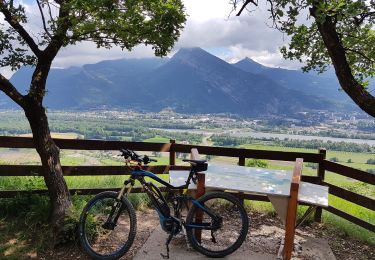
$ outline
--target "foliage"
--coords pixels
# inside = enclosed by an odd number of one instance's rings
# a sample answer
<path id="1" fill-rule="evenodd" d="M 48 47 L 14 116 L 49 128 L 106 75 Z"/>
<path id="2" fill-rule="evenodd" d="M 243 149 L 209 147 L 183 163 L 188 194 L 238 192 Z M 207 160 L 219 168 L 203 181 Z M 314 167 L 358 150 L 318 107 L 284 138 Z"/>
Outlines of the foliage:
<path id="1" fill-rule="evenodd" d="M 357 126 L 358 130 L 373 132 L 375 132 L 375 121 L 370 122 L 366 122 L 360 121 Z"/>
<path id="2" fill-rule="evenodd" d="M 329 161 L 335 162 L 339 162 L 339 159 L 336 157 L 331 157 L 333 158 L 329 158 Z"/>
<path id="3" fill-rule="evenodd" d="M 43 26 L 39 32 L 34 31 L 33 36 L 37 38 L 37 45 L 32 47 L 26 36 L 18 33 L 17 26 L 2 24 L 0 31 L 0 66 L 9 66 L 13 71 L 25 65 L 36 65 L 38 53 L 37 48 L 46 47 L 50 44 L 62 44 L 63 47 L 76 44 L 82 41 L 93 41 L 98 47 L 110 48 L 116 45 L 123 49 L 131 50 L 135 46 L 140 44 L 151 45 L 156 55 L 161 56 L 166 55 L 178 38 L 185 22 L 185 16 L 183 6 L 180 0 L 158 0 L 124 1 L 101 0 L 93 1 L 78 0 L 64 1 L 53 1 L 37 0 Z M 2 13 L 7 14 L 19 24 L 26 24 L 30 23 L 25 6 L 22 2 L 10 1 L 2 1 L 0 8 Z M 10 19 L 4 18 L 9 23 Z M 31 47 L 33 54 L 29 51 Z"/>
<path id="4" fill-rule="evenodd" d="M 318 23 L 324 23 L 328 18 L 333 20 L 337 33 L 345 51 L 347 60 L 351 68 L 353 74 L 361 81 L 369 77 L 375 76 L 375 50 L 373 47 L 375 43 L 375 34 L 373 26 L 375 19 L 375 1 L 356 1 L 344 0 L 324 1 L 308 0 L 300 1 L 270 0 L 271 7 L 269 10 L 276 27 L 291 37 L 290 45 L 280 48 L 284 58 L 291 59 L 295 59 L 306 64 L 303 68 L 306 71 L 313 69 L 317 70 L 321 72 L 327 69 L 331 62 L 329 55 L 318 28 Z M 300 22 L 304 19 L 308 19 L 312 22 Z M 314 16 L 315 20 L 310 20 L 311 16 Z"/>
<path id="5" fill-rule="evenodd" d="M 375 159 L 368 159 L 366 163 L 369 164 L 375 165 Z"/>
<path id="6" fill-rule="evenodd" d="M 54 132 L 63 133 L 75 133 L 80 135 L 87 139 L 117 140 L 132 141 L 142 141 L 147 140 L 151 142 L 163 141 L 168 143 L 170 139 L 174 139 L 178 142 L 186 142 L 190 144 L 199 144 L 202 140 L 203 135 L 187 132 L 172 132 L 155 129 L 164 127 L 168 128 L 173 125 L 179 129 L 185 129 L 186 125 L 169 122 L 162 122 L 162 120 L 155 120 L 147 118 L 143 119 L 139 118 L 133 118 L 129 117 L 126 121 L 121 118 L 110 117 L 110 118 L 99 115 L 95 116 L 81 116 L 82 120 L 76 120 L 76 115 L 68 115 L 64 113 L 59 113 L 49 112 L 50 129 Z M 0 122 L 0 135 L 17 135 L 30 133 L 30 128 L 23 116 L 17 113 L 7 113 L 7 117 L 1 117 Z M 15 126 L 14 121 L 18 122 Z"/>
<path id="7" fill-rule="evenodd" d="M 281 140 L 277 138 L 273 138 L 271 139 L 267 138 L 261 139 L 257 139 L 249 137 L 233 137 L 225 135 L 212 135 L 211 140 L 215 145 L 222 146 L 236 146 L 246 144 L 250 144 L 262 142 L 266 144 L 274 146 L 293 147 L 297 148 L 318 149 L 324 147 L 328 150 L 341 151 L 354 152 L 369 153 L 374 151 L 375 147 L 371 146 L 367 144 L 362 144 L 343 142 L 335 142 L 329 141 L 325 142 L 321 140 L 297 140 L 287 139 Z"/>
<path id="8" fill-rule="evenodd" d="M 251 138 L 239 137 L 235 137 L 224 135 L 214 135 L 209 139 L 213 142 L 215 146 L 237 146 L 243 144 L 250 143 L 254 140 Z"/>
<path id="9" fill-rule="evenodd" d="M 249 159 L 247 160 L 246 161 L 246 166 L 249 167 L 268 168 L 268 162 L 266 160 L 254 159 Z"/>
<path id="10" fill-rule="evenodd" d="M 310 162 L 306 164 L 306 166 L 311 168 L 312 169 L 317 169 L 318 168 L 318 164 L 314 163 L 310 163 Z"/>

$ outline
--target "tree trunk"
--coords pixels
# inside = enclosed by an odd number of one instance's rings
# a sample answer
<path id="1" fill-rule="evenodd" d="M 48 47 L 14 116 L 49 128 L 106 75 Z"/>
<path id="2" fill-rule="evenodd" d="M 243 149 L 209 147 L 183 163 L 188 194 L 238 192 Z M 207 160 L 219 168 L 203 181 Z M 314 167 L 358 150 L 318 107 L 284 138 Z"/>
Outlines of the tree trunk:
<path id="1" fill-rule="evenodd" d="M 56 145 L 51 137 L 46 112 L 43 106 L 29 99 L 24 105 L 25 114 L 29 122 L 33 135 L 34 144 L 42 162 L 43 174 L 44 178 L 49 194 L 51 207 L 50 218 L 54 240 L 54 245 L 61 243 L 63 241 L 64 231 L 63 233 L 64 221 L 68 210 L 72 205 L 69 191 L 64 179 L 59 157 L 60 150 Z"/>
<path id="2" fill-rule="evenodd" d="M 321 23 L 317 21 L 317 26 L 327 50 L 330 57 L 334 66 L 336 75 L 342 88 L 349 96 L 360 108 L 371 116 L 375 117 L 375 97 L 370 94 L 354 77 L 351 70 L 346 58 L 346 53 L 344 47 L 341 42 L 336 30 L 335 25 L 330 16 L 326 16 L 325 20 Z M 314 7 L 309 10 L 313 17 L 315 17 L 315 13 L 318 7 Z"/>

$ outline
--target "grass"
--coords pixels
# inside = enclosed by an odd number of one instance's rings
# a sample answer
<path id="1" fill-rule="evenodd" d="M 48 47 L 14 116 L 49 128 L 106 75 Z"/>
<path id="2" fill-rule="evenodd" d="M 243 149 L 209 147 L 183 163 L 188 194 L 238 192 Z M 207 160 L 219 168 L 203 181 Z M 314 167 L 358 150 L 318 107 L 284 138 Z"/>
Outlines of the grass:
<path id="1" fill-rule="evenodd" d="M 81 135 L 76 133 L 64 133 L 52 132 L 51 134 L 52 138 L 67 139 L 77 139 L 81 137 Z M 32 137 L 32 136 L 31 132 L 30 134 L 22 134 L 18 136 L 25 137 Z"/>
<path id="2" fill-rule="evenodd" d="M 47 247 L 47 243 L 50 238 L 47 234 L 50 234 L 47 220 L 48 219 L 49 205 L 47 197 L 35 196 L 25 196 L 12 199 L 0 199 L 0 259 L 27 259 L 36 256 L 37 252 Z M 33 241 L 38 241 L 38 243 L 33 244 Z"/>
<path id="3" fill-rule="evenodd" d="M 169 143 L 170 141 L 170 139 L 168 138 L 163 137 L 159 136 L 156 136 L 152 138 L 145 139 L 144 142 L 162 143 Z"/>
<path id="4" fill-rule="evenodd" d="M 358 153 L 338 151 L 332 151 L 328 150 L 326 158 L 329 159 L 335 157 L 339 159 L 338 163 L 346 165 L 350 167 L 359 169 L 364 170 L 371 169 L 375 169 L 375 165 L 366 164 L 367 160 L 375 158 L 375 154 L 371 153 Z M 271 150 L 278 151 L 295 152 L 299 152 L 316 153 L 319 151 L 315 149 L 296 148 L 277 146 L 269 146 L 261 144 L 246 144 L 239 147 L 250 149 Z M 350 158 L 353 163 L 347 163 Z"/>
<path id="5" fill-rule="evenodd" d="M 72 189 L 95 188 L 118 188 L 122 187 L 124 180 L 130 176 L 128 175 L 106 175 L 104 176 L 100 175 L 98 176 L 66 176 L 65 179 L 69 188 Z M 124 165 L 124 159 L 119 157 L 117 158 L 111 154 L 94 152 L 86 154 L 87 153 L 78 153 L 71 151 L 64 151 L 61 154 L 61 161 L 62 165 L 72 166 L 87 165 L 92 161 L 96 162 L 99 165 L 109 165 L 120 166 Z M 45 183 L 43 177 L 35 176 L 2 176 L 0 179 L 0 190 L 23 190 L 46 189 Z M 162 156 L 164 157 L 151 157 L 159 160 L 156 162 L 150 163 L 150 165 L 169 165 L 169 157 Z M 170 177 L 166 174 L 162 175 L 157 175 L 162 179 L 166 180 Z M 182 163 L 181 159 L 176 159 L 176 163 Z M 8 162 L 0 162 L 0 164 L 8 164 Z M 37 164 L 37 162 L 33 161 L 29 164 Z"/>

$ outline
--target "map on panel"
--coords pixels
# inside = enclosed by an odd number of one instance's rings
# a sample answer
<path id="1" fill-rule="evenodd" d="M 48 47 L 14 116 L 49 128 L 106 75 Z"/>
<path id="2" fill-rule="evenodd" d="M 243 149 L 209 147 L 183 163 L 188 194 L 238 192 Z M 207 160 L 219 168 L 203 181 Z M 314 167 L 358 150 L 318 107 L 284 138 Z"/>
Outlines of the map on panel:
<path id="1" fill-rule="evenodd" d="M 231 165 L 209 164 L 208 169 L 206 172 L 206 182 L 205 184 L 206 188 L 216 188 L 262 194 L 289 196 L 292 173 L 290 171 L 280 170 L 275 170 Z"/>

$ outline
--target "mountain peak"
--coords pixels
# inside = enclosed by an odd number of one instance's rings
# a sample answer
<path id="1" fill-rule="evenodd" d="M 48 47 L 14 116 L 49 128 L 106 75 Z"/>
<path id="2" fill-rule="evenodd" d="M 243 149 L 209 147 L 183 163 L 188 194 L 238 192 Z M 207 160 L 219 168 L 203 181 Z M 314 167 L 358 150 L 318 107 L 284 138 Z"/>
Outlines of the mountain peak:
<path id="1" fill-rule="evenodd" d="M 191 48 L 182 48 L 172 57 L 171 61 L 187 65 L 194 67 L 207 68 L 214 69 L 212 68 L 224 67 L 228 70 L 233 70 L 232 66 L 225 61 L 215 56 L 201 48 L 197 47 L 193 47 Z"/>
<path id="2" fill-rule="evenodd" d="M 246 62 L 244 61 L 249 62 L 255 62 L 256 63 L 256 61 L 255 61 L 251 58 L 250 57 L 246 57 L 241 60 L 239 61 L 243 61 Z"/>
<path id="3" fill-rule="evenodd" d="M 181 48 L 173 57 L 173 59 L 181 59 L 186 60 L 184 59 L 198 58 L 212 56 L 216 58 L 217 58 L 201 48 L 197 47 L 192 47 L 190 48 Z"/>
<path id="4" fill-rule="evenodd" d="M 244 58 L 236 63 L 236 64 L 243 63 L 250 63 L 256 65 L 265 67 L 263 65 L 257 62 L 256 61 L 249 57 L 246 57 Z"/>
<path id="5" fill-rule="evenodd" d="M 185 48 L 181 48 L 178 52 L 182 52 L 197 53 L 202 52 L 206 53 L 206 51 L 199 47 L 183 47 Z"/>
<path id="6" fill-rule="evenodd" d="M 243 59 L 234 64 L 232 64 L 236 67 L 248 72 L 255 73 L 260 73 L 263 71 L 268 69 L 268 68 L 248 57 L 247 57 Z"/>

